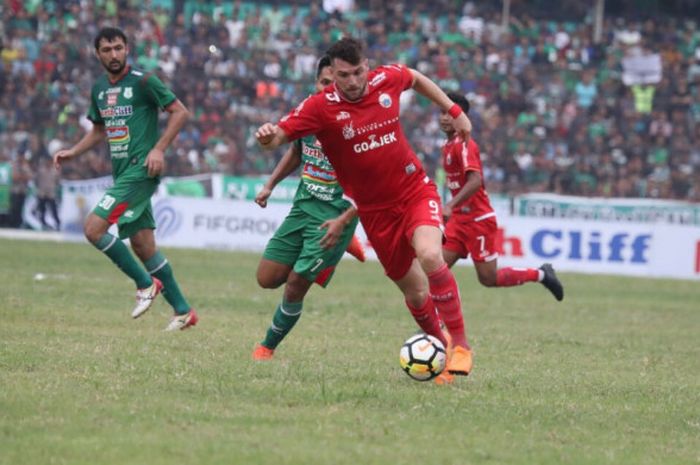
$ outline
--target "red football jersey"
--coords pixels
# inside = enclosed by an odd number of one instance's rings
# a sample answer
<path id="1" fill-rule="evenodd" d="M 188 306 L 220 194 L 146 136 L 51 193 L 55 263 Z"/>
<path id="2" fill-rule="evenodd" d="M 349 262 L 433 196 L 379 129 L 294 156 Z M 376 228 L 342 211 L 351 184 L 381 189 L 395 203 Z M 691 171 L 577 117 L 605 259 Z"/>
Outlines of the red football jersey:
<path id="1" fill-rule="evenodd" d="M 361 211 L 377 210 L 409 200 L 412 193 L 420 190 L 418 186 L 429 182 L 421 163 L 409 145 L 399 122 L 399 101 L 401 93 L 412 86 L 413 75 L 404 65 L 386 65 L 368 72 L 368 93 L 356 102 L 346 101 L 334 85 L 326 87 L 322 92 L 310 96 L 280 121 L 279 125 L 290 141 L 314 133 L 322 145 L 325 154 L 335 169 L 339 183 Z"/>
<path id="2" fill-rule="evenodd" d="M 470 170 L 479 172 L 482 178 L 481 186 L 473 195 L 453 208 L 453 212 L 462 216 L 466 215 L 468 220 L 478 221 L 495 215 L 485 188 L 483 180 L 483 173 L 478 144 L 471 137 L 466 145 L 461 136 L 456 136 L 444 144 L 442 150 L 444 167 L 448 188 L 454 197 L 467 182 L 467 174 Z"/>

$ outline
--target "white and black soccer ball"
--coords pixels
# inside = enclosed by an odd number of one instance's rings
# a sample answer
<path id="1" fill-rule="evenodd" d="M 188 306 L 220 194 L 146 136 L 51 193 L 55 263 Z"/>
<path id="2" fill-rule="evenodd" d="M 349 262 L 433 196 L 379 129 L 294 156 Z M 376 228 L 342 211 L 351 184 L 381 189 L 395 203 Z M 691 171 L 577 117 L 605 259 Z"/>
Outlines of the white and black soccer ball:
<path id="1" fill-rule="evenodd" d="M 412 378 L 419 381 L 427 381 L 432 379 L 441 373 L 445 368 L 447 358 L 445 348 L 441 341 L 435 337 L 430 335 L 421 333 L 413 336 L 406 340 L 400 350 L 400 367 Z"/>

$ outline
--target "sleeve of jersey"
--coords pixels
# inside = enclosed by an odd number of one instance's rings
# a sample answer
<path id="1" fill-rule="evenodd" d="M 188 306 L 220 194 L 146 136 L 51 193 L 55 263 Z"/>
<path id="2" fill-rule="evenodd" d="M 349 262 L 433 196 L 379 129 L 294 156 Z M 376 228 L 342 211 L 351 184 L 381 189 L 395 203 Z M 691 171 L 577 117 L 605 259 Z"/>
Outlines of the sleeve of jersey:
<path id="1" fill-rule="evenodd" d="M 278 126 L 283 130 L 289 141 L 293 141 L 305 136 L 318 133 L 322 130 L 322 121 L 318 110 L 319 100 L 318 96 L 322 96 L 325 94 L 316 94 L 315 96 L 311 96 L 303 101 L 293 110 L 279 121 Z"/>
<path id="2" fill-rule="evenodd" d="M 145 84 L 148 93 L 159 108 L 163 109 L 175 101 L 177 98 L 173 92 L 165 86 L 159 78 L 154 74 L 150 74 L 145 80 Z"/>
<path id="3" fill-rule="evenodd" d="M 104 124 L 104 121 L 100 113 L 98 105 L 97 107 L 96 97 L 92 91 L 91 95 L 90 104 L 89 110 L 88 108 L 87 118 L 95 124 Z"/>
<path id="4" fill-rule="evenodd" d="M 400 81 L 400 86 L 403 91 L 407 90 L 413 86 L 413 75 L 408 67 L 402 64 L 392 64 L 385 67 L 389 70 L 389 74 L 392 75 L 392 78 Z"/>
<path id="5" fill-rule="evenodd" d="M 465 172 L 472 171 L 480 171 L 481 164 L 480 159 L 479 148 L 477 144 L 470 140 L 467 144 L 463 142 L 459 145 L 462 151 L 462 159 L 463 167 Z"/>

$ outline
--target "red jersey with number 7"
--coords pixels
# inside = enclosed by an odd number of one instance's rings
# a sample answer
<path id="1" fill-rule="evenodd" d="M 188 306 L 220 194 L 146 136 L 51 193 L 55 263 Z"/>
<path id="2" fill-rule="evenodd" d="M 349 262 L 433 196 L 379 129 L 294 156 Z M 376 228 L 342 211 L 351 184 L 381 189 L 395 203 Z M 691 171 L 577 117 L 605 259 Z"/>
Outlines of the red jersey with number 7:
<path id="1" fill-rule="evenodd" d="M 467 181 L 467 175 L 469 171 L 476 171 L 481 175 L 482 181 L 478 190 L 471 196 L 453 208 L 453 213 L 469 221 L 480 221 L 495 215 L 483 182 L 483 172 L 478 145 L 471 137 L 466 145 L 461 136 L 456 135 L 445 143 L 442 148 L 443 164 L 446 176 L 447 185 L 453 197 L 459 192 Z"/>
<path id="2" fill-rule="evenodd" d="M 374 211 L 409 201 L 413 194 L 422 191 L 426 184 L 430 183 L 419 160 L 409 145 L 399 122 L 399 102 L 401 93 L 412 86 L 413 76 L 409 69 L 402 65 L 386 65 L 370 71 L 367 78 L 367 93 L 357 101 L 346 101 L 335 85 L 328 86 L 320 93 L 310 96 L 280 121 L 279 125 L 290 141 L 314 133 L 320 142 L 324 152 L 336 171 L 337 178 L 346 195 L 352 199 L 360 211 Z"/>

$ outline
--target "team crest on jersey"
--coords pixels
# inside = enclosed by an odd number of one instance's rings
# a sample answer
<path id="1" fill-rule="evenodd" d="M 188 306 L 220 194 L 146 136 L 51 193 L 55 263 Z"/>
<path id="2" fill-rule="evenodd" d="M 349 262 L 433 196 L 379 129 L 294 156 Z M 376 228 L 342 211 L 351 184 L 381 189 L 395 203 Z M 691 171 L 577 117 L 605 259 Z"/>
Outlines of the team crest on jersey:
<path id="1" fill-rule="evenodd" d="M 378 100 L 380 105 L 385 108 L 390 108 L 392 104 L 392 100 L 389 94 L 385 93 L 383 93 L 379 95 L 379 100 Z"/>
<path id="2" fill-rule="evenodd" d="M 124 94 L 123 94 L 126 99 L 131 99 L 133 96 L 133 88 L 131 87 L 125 87 L 124 92 Z"/>
<path id="3" fill-rule="evenodd" d="M 336 119 L 338 121 L 344 120 L 350 118 L 350 114 L 348 112 L 342 111 L 337 114 Z"/>
<path id="4" fill-rule="evenodd" d="M 344 139 L 349 140 L 353 138 L 354 138 L 355 134 L 355 129 L 354 131 L 352 120 L 350 123 L 345 125 L 342 130 L 343 135 Z"/>
<path id="5" fill-rule="evenodd" d="M 451 154 L 448 154 L 446 158 L 446 164 L 449 165 L 452 163 L 452 159 Z"/>

